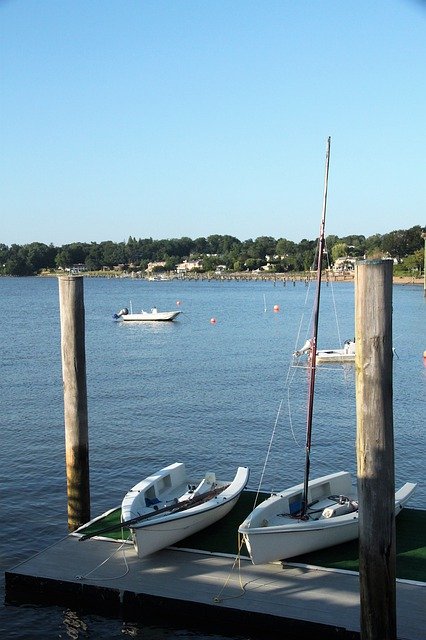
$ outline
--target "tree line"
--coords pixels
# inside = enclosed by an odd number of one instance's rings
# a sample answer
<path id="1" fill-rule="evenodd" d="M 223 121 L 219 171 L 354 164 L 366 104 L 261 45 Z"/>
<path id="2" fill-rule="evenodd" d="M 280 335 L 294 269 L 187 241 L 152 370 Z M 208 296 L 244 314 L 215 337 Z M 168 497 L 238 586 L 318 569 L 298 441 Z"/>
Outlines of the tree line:
<path id="1" fill-rule="evenodd" d="M 234 272 L 256 270 L 268 264 L 269 270 L 282 273 L 307 271 L 314 266 L 317 241 L 304 239 L 298 243 L 282 238 L 276 239 L 267 235 L 242 241 L 230 235 L 212 235 L 194 240 L 188 237 L 159 240 L 131 237 L 125 242 L 106 241 L 85 243 L 79 242 L 63 245 L 59 247 L 38 242 L 22 245 L 13 244 L 9 246 L 0 243 L 0 274 L 5 275 L 21 276 L 36 275 L 44 271 L 55 271 L 59 269 L 69 269 L 77 264 L 84 265 L 88 272 L 114 268 L 121 264 L 128 270 L 143 271 L 151 262 L 164 262 L 163 270 L 172 271 L 176 269 L 176 265 L 186 259 L 199 259 L 202 265 L 199 270 L 206 272 L 214 271 L 219 264 Z M 418 225 L 406 230 L 397 230 L 383 235 L 377 234 L 372 236 L 352 235 L 340 238 L 330 234 L 326 239 L 328 261 L 330 266 L 341 256 L 368 258 L 391 257 L 407 271 L 422 270 L 424 258 L 424 229 Z"/>

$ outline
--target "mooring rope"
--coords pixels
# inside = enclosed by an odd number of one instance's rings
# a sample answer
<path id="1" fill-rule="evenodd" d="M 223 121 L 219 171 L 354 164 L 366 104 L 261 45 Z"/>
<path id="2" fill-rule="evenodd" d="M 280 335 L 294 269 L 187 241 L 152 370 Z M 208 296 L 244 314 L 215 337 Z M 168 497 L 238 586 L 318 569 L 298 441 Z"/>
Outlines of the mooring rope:
<path id="1" fill-rule="evenodd" d="M 243 584 L 242 580 L 241 567 L 241 551 L 243 544 L 243 538 L 238 532 L 237 537 L 238 535 L 238 550 L 232 566 L 220 590 L 217 595 L 213 597 L 213 602 L 220 603 L 224 601 L 241 597 L 245 594 L 245 587 L 247 583 Z M 229 583 L 233 572 L 238 563 L 238 575 L 241 592 L 235 595 L 228 596 L 222 597 L 223 592 Z"/>
<path id="2" fill-rule="evenodd" d="M 98 577 L 92 577 L 91 579 L 95 581 L 107 581 L 122 578 L 126 576 L 129 572 L 129 567 L 125 553 L 125 546 L 132 534 L 129 534 L 127 538 L 124 538 L 124 530 L 122 529 L 122 533 L 123 537 L 122 541 L 119 547 L 112 552 L 109 556 L 91 570 L 84 574 L 75 576 L 77 580 L 83 580 L 87 578 L 96 571 L 104 565 L 115 555 L 120 551 L 124 552 L 123 553 L 123 558 L 125 566 L 125 571 L 120 575 L 116 575 L 102 578 Z"/>

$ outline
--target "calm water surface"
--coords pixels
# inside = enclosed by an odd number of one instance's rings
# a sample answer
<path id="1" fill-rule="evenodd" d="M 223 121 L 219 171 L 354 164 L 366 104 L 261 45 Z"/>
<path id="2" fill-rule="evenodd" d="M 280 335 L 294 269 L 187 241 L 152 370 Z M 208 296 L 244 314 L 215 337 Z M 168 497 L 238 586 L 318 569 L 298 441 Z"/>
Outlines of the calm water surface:
<path id="1" fill-rule="evenodd" d="M 251 467 L 250 487 L 257 489 L 275 423 L 276 429 L 262 489 L 279 489 L 303 480 L 306 370 L 290 368 L 292 351 L 306 340 L 313 291 L 302 283 L 230 282 L 150 282 L 120 279 L 85 279 L 86 346 L 90 444 L 90 469 L 92 517 L 120 503 L 125 492 L 139 479 L 170 462 L 182 461 L 197 475 L 211 469 L 222 477 L 231 477 L 238 463 Z M 58 282 L 55 278 L 0 278 L 0 290 L 4 308 L 1 323 L 1 502 L 2 524 L 0 544 L 2 572 L 67 534 L 67 518 Z M 396 285 L 393 296 L 394 370 L 394 420 L 397 485 L 407 480 L 420 483 L 410 506 L 426 509 L 424 474 L 426 370 L 422 357 L 426 346 L 426 305 L 421 287 Z M 355 396 L 353 367 L 318 368 L 311 475 L 319 475 L 343 468 L 355 472 Z M 0 628 L 2 638 L 118 638 L 127 635 L 153 640 L 169 638 L 219 638 L 213 635 L 128 624 L 51 607 L 1 607 Z M 339 328 L 341 340 L 354 336 L 354 294 L 352 282 L 323 287 L 319 348 L 338 346 Z M 112 313 L 132 303 L 134 311 L 156 305 L 161 310 L 174 310 L 178 301 L 183 312 L 175 323 L 130 325 L 112 321 Z M 336 327 L 335 307 L 340 320 Z"/>

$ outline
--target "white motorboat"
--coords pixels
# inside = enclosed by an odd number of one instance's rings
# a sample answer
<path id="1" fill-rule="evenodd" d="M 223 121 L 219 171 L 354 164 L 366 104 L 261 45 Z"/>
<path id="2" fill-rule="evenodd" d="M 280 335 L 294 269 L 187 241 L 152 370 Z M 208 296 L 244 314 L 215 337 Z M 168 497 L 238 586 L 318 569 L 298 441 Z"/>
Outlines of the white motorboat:
<path id="1" fill-rule="evenodd" d="M 173 321 L 181 312 L 180 310 L 172 311 L 159 311 L 155 306 L 149 311 L 142 310 L 140 313 L 133 313 L 131 309 L 130 312 L 126 307 L 113 315 L 114 320 L 122 320 L 126 322 L 132 321 L 137 322 L 167 321 Z"/>
<path id="2" fill-rule="evenodd" d="M 125 496 L 122 502 L 122 526 L 131 530 L 134 543 L 139 559 L 171 545 L 209 526 L 228 514 L 235 505 L 249 478 L 249 468 L 239 467 L 233 480 L 229 481 L 217 480 L 214 473 L 208 472 L 202 480 L 195 481 L 188 477 L 184 463 L 174 463 L 149 476 L 134 486 Z"/>
<path id="3" fill-rule="evenodd" d="M 344 344 L 343 348 L 331 349 L 325 349 L 317 350 L 316 355 L 316 364 L 335 363 L 355 363 L 355 340 L 346 340 Z M 311 342 L 309 339 L 302 348 L 294 352 L 293 357 L 298 358 L 305 354 L 310 354 Z"/>
<path id="4" fill-rule="evenodd" d="M 319 316 L 322 269 L 322 261 L 325 245 L 325 221 L 330 143 L 328 138 L 323 206 L 318 249 L 317 278 L 317 285 L 314 309 L 312 336 L 301 351 L 308 353 L 308 401 L 306 435 L 304 482 L 280 492 L 276 492 L 254 509 L 239 527 L 239 532 L 242 536 L 253 563 L 258 564 L 277 561 L 342 543 L 358 538 L 358 502 L 356 489 L 353 488 L 350 473 L 343 471 L 324 476 L 314 480 L 310 480 L 311 449 Z M 415 490 L 416 484 L 406 483 L 395 495 L 395 512 L 398 513 Z"/>
<path id="5" fill-rule="evenodd" d="M 346 340 L 342 349 L 335 349 L 317 350 L 316 360 L 317 364 L 334 363 L 355 363 L 355 340 Z"/>

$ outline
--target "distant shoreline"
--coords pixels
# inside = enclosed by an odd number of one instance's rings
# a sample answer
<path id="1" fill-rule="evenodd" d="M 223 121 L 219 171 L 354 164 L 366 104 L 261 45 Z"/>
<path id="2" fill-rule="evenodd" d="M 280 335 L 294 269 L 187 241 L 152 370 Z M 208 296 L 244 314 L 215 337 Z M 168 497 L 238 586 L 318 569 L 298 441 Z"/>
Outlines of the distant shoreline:
<path id="1" fill-rule="evenodd" d="M 133 275 L 128 273 L 113 271 L 99 271 L 95 272 L 85 272 L 70 275 L 79 275 L 92 278 L 96 277 L 107 278 L 138 279 L 150 281 L 158 281 L 179 280 L 183 281 L 194 280 L 201 281 L 205 280 L 232 281 L 250 281 L 281 282 L 284 284 L 294 284 L 297 282 L 311 282 L 316 280 L 316 275 L 312 273 L 296 273 L 292 274 L 276 273 L 231 272 L 218 274 L 214 273 L 188 273 L 184 275 L 177 275 L 152 277 L 148 277 L 137 274 Z M 341 274 L 331 273 L 326 273 L 323 282 L 352 282 L 354 279 L 354 273 L 347 272 Z M 393 284 L 408 285 L 424 285 L 424 277 L 402 276 L 393 276 Z M 39 277 L 57 277 L 65 274 L 60 272 L 52 273 L 41 273 Z"/>

